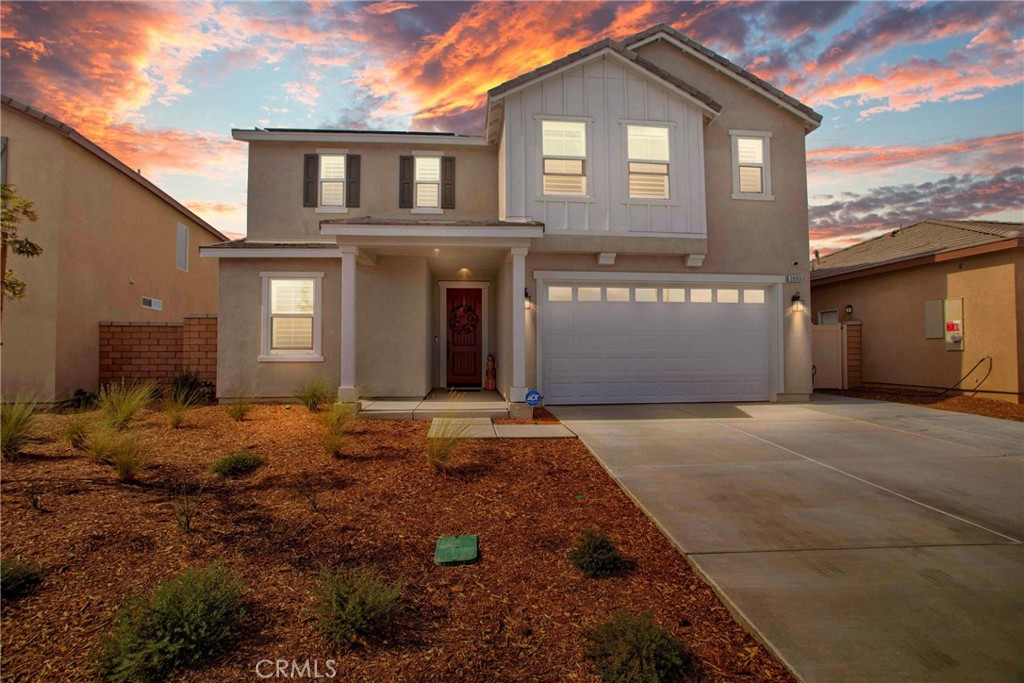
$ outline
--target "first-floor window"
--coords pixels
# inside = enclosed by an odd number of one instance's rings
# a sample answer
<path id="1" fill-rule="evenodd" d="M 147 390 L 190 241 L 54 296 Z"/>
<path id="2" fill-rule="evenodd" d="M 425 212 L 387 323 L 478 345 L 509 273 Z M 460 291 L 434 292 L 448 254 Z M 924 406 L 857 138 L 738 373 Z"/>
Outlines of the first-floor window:
<path id="1" fill-rule="evenodd" d="M 321 334 L 321 309 L 322 273 L 263 273 L 263 309 L 261 358 L 267 360 L 322 360 L 320 340 Z"/>

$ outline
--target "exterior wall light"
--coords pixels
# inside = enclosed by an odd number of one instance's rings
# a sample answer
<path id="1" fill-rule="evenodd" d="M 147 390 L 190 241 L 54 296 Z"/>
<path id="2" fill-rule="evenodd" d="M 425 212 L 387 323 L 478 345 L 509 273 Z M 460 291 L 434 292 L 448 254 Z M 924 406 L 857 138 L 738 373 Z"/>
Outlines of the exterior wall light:
<path id="1" fill-rule="evenodd" d="M 524 288 L 524 306 L 525 310 L 530 310 L 532 305 L 532 299 L 528 290 L 528 289 Z"/>
<path id="2" fill-rule="evenodd" d="M 793 295 L 791 299 L 793 311 L 802 311 L 805 309 L 799 291 Z"/>
<path id="3" fill-rule="evenodd" d="M 846 314 L 848 315 L 852 315 L 854 310 L 852 305 L 848 304 L 847 304 L 844 309 Z"/>

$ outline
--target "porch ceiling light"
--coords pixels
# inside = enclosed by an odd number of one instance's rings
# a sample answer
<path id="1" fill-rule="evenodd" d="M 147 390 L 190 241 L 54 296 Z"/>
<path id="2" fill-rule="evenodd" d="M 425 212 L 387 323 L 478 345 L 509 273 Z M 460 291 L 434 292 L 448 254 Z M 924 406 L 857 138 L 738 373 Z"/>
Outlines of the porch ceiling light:
<path id="1" fill-rule="evenodd" d="M 532 299 L 528 290 L 528 289 L 524 288 L 524 306 L 525 310 L 530 310 L 532 305 Z"/>

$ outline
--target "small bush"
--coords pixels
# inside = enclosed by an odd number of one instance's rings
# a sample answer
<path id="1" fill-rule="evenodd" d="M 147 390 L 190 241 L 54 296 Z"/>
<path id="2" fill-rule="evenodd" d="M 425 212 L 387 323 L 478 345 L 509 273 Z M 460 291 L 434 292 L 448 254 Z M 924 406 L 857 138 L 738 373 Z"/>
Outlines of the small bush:
<path id="1" fill-rule="evenodd" d="M 611 540 L 602 534 L 587 528 L 579 538 L 575 546 L 570 550 L 569 559 L 581 572 L 592 578 L 596 578 L 611 575 L 621 571 L 626 567 L 626 563 Z"/>
<path id="2" fill-rule="evenodd" d="M 133 598 L 118 612 L 111 634 L 102 640 L 98 654 L 100 678 L 118 683 L 166 680 L 173 669 L 197 666 L 222 651 L 233 631 L 245 616 L 242 584 L 221 565 L 215 564 L 203 569 L 193 569 L 160 585 L 151 595 Z"/>
<path id="3" fill-rule="evenodd" d="M 187 482 L 183 482 L 174 487 L 172 495 L 176 525 L 180 533 L 189 533 L 195 513 L 198 508 L 203 491 L 202 485 Z"/>
<path id="4" fill-rule="evenodd" d="M 20 395 L 12 400 L 0 399 L 0 457 L 6 460 L 12 459 L 20 455 L 26 444 L 35 438 L 37 434 L 37 427 L 38 407 L 35 402 Z"/>
<path id="5" fill-rule="evenodd" d="M 169 426 L 175 430 L 181 427 L 187 414 L 195 407 L 201 403 L 202 399 L 199 393 L 192 389 L 186 388 L 172 389 L 164 401 L 164 411 L 167 417 Z"/>
<path id="6" fill-rule="evenodd" d="M 141 409 L 146 407 L 152 400 L 155 390 L 154 384 L 148 382 L 135 384 L 123 381 L 108 384 L 100 388 L 97 401 L 99 407 L 105 417 L 107 425 L 115 429 L 124 429 Z"/>
<path id="7" fill-rule="evenodd" d="M 331 642 L 341 648 L 349 646 L 360 637 L 378 635 L 389 627 L 399 611 L 399 600 L 403 589 L 400 583 L 389 584 L 374 571 L 361 569 L 333 570 L 324 568 L 315 587 L 315 595 L 319 602 L 317 609 L 318 629 Z"/>
<path id="8" fill-rule="evenodd" d="M 80 451 L 85 449 L 88 444 L 90 423 L 88 419 L 82 415 L 73 415 L 65 422 L 64 431 L 64 435 L 71 449 L 75 451 Z"/>
<path id="9" fill-rule="evenodd" d="M 469 424 L 464 420 L 454 417 L 446 416 L 433 419 L 430 431 L 427 438 L 426 456 L 428 464 L 436 470 L 441 471 L 446 470 L 450 467 L 453 456 L 462 443 L 469 428 Z"/>
<path id="10" fill-rule="evenodd" d="M 172 396 L 179 395 L 192 397 L 195 405 L 204 405 L 212 403 L 215 399 L 215 386 L 210 382 L 201 380 L 198 370 L 186 368 L 173 376 L 167 395 Z"/>
<path id="11" fill-rule="evenodd" d="M 122 481 L 133 481 L 137 473 L 147 465 L 148 458 L 135 437 L 130 434 L 118 432 L 111 428 L 95 430 L 88 438 L 87 449 L 90 459 L 96 462 L 112 466 Z"/>
<path id="12" fill-rule="evenodd" d="M 18 598 L 31 592 L 41 581 L 43 577 L 43 570 L 38 564 L 17 558 L 13 560 L 0 560 L 0 595 L 5 600 Z"/>
<path id="13" fill-rule="evenodd" d="M 222 477 L 233 477 L 248 473 L 254 470 L 263 463 L 263 459 L 259 456 L 247 451 L 239 451 L 229 456 L 222 458 L 214 463 L 211 470 L 216 474 Z"/>
<path id="14" fill-rule="evenodd" d="M 605 683 L 645 683 L 680 682 L 689 683 L 696 681 L 691 653 L 683 643 L 673 638 L 653 622 L 650 613 L 644 612 L 638 616 L 624 611 L 614 612 L 610 620 L 583 632 L 589 643 L 585 653 Z"/>
<path id="15" fill-rule="evenodd" d="M 226 404 L 225 408 L 231 418 L 239 422 L 244 420 L 248 414 L 252 406 L 252 400 L 246 395 L 240 395 L 234 399 L 231 403 Z"/>
<path id="16" fill-rule="evenodd" d="M 323 378 L 316 378 L 306 382 L 297 389 L 293 395 L 297 400 L 311 411 L 316 412 L 321 409 L 334 398 L 334 391 L 330 382 Z"/>
<path id="17" fill-rule="evenodd" d="M 325 438 L 325 450 L 335 458 L 343 457 L 346 438 L 352 427 L 358 419 L 359 407 L 354 401 L 344 403 L 334 403 L 324 414 L 322 418 L 326 431 Z"/>

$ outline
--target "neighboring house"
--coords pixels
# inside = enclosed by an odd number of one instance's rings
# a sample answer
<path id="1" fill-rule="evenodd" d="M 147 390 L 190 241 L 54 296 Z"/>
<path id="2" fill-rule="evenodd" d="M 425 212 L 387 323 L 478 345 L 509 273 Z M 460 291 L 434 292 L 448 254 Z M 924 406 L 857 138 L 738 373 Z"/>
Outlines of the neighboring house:
<path id="1" fill-rule="evenodd" d="M 139 174 L 65 124 L 7 96 L 2 96 L 3 182 L 14 185 L 18 194 L 33 201 L 40 220 L 23 224 L 21 234 L 42 246 L 43 254 L 35 258 L 12 257 L 8 264 L 27 286 L 25 299 L 6 302 L 3 312 L 2 383 L 4 394 L 28 394 L 45 401 L 68 396 L 78 389 L 97 391 L 99 372 L 99 322 L 180 322 L 185 313 L 216 313 L 218 268 L 198 256 L 198 248 L 227 238 Z"/>
<path id="2" fill-rule="evenodd" d="M 981 221 L 926 220 L 819 258 L 811 274 L 814 323 L 827 324 L 853 320 L 862 321 L 862 373 L 863 383 L 944 389 L 967 377 L 959 387 L 982 396 L 1020 402 L 1024 393 L 1024 253 L 1020 236 L 1024 224 Z"/>
<path id="3" fill-rule="evenodd" d="M 497 389 L 510 402 L 522 402 L 528 390 L 539 389 L 548 403 L 804 400 L 811 390 L 810 320 L 793 296 L 808 297 L 805 135 L 820 125 L 819 114 L 668 26 L 656 26 L 624 41 L 604 40 L 489 91 L 485 135 L 282 129 L 233 130 L 234 139 L 249 142 L 248 235 L 245 240 L 201 249 L 203 256 L 220 259 L 218 396 L 288 397 L 306 379 L 319 375 L 337 381 L 340 396 L 421 397 L 435 387 L 480 387 L 486 383 L 487 356 L 496 358 Z"/>

